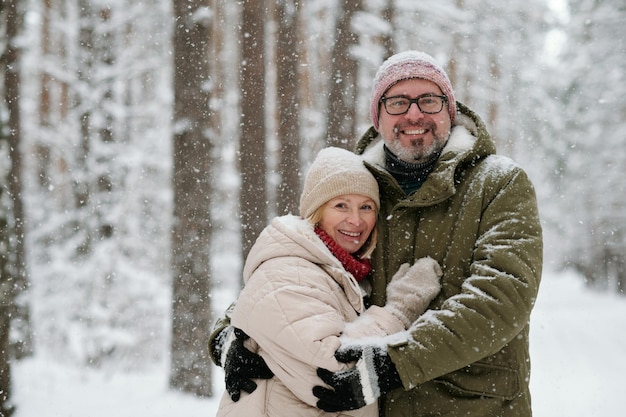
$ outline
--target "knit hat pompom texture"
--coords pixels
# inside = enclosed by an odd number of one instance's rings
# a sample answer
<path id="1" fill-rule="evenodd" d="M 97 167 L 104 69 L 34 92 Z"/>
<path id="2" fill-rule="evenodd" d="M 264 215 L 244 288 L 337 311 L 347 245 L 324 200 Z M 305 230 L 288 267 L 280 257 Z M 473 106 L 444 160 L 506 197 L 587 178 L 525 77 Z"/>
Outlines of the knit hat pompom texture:
<path id="1" fill-rule="evenodd" d="M 354 194 L 366 196 L 374 201 L 378 210 L 380 206 L 378 185 L 374 177 L 364 165 L 361 157 L 344 149 L 333 147 L 329 147 L 321 150 L 312 164 L 306 176 L 300 202 L 300 215 L 304 218 L 311 216 L 317 209 L 332 199 L 343 195 Z"/>
<path id="2" fill-rule="evenodd" d="M 380 67 L 374 79 L 371 98 L 370 115 L 375 129 L 379 130 L 379 121 L 380 99 L 390 87 L 400 81 L 408 79 L 417 78 L 428 80 L 438 85 L 442 92 L 448 99 L 448 108 L 451 120 L 453 123 L 456 113 L 456 103 L 452 87 L 449 78 L 433 57 L 423 52 L 417 51 L 405 51 L 392 56 L 385 61 Z"/>

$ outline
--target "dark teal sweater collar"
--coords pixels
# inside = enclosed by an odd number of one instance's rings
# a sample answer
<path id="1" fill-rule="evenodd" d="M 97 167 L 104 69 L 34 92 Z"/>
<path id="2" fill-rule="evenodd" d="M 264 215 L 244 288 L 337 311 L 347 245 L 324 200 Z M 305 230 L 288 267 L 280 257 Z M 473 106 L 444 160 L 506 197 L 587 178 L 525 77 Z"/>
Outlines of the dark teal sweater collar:
<path id="1" fill-rule="evenodd" d="M 441 153 L 434 154 L 431 159 L 425 162 L 416 164 L 409 163 L 401 160 L 395 155 L 384 145 L 386 169 L 396 180 L 405 193 L 409 195 L 420 188 L 432 171 Z"/>

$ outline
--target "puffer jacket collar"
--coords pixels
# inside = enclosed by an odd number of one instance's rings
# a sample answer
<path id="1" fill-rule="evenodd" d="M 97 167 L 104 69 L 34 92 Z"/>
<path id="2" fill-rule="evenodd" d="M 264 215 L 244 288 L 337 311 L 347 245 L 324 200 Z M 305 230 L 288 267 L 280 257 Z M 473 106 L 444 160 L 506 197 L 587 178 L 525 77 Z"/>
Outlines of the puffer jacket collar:
<path id="1" fill-rule="evenodd" d="M 383 148 L 384 143 L 377 131 L 372 127 L 365 133 L 358 143 L 356 149 L 356 154 L 362 154 L 366 164 L 380 182 L 382 192 L 396 195 L 394 200 L 403 200 L 403 205 L 426 206 L 438 203 L 452 196 L 456 191 L 455 180 L 457 172 L 461 172 L 462 168 L 496 152 L 495 145 L 480 117 L 466 106 L 457 101 L 459 114 L 456 119 L 452 129 L 450 137 L 442 153 L 433 170 L 422 187 L 407 198 L 397 182 L 385 169 L 385 156 Z"/>
<path id="2" fill-rule="evenodd" d="M 361 287 L 353 276 L 345 270 L 341 263 L 331 252 L 315 232 L 313 226 L 307 221 L 298 216 L 290 215 L 273 218 L 270 224 L 261 233 L 250 251 L 245 263 L 243 272 L 244 284 L 248 281 L 256 269 L 263 263 L 271 259 L 285 257 L 304 259 L 320 266 L 342 287 L 350 303 L 357 312 L 361 313 L 364 309 Z"/>

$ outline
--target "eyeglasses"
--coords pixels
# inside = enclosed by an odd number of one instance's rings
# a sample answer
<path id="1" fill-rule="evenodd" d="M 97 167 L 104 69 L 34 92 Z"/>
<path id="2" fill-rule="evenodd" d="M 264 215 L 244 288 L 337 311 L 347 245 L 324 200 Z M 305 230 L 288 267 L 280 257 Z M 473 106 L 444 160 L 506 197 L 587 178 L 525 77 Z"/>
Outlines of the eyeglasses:
<path id="1" fill-rule="evenodd" d="M 411 104 L 415 103 L 420 111 L 425 114 L 436 114 L 442 111 L 444 104 L 448 102 L 448 98 L 444 95 L 425 94 L 415 98 L 411 98 L 404 96 L 381 97 L 381 101 L 383 102 L 386 112 L 390 115 L 401 115 L 406 113 L 409 111 Z"/>

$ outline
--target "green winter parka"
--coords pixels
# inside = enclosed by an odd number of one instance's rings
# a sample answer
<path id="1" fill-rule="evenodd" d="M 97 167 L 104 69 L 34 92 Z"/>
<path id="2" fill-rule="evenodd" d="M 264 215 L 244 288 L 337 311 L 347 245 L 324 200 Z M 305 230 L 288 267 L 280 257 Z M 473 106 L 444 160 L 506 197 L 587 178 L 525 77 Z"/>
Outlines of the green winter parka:
<path id="1" fill-rule="evenodd" d="M 407 337 L 388 346 L 389 355 L 397 368 L 404 386 L 382 398 L 380 415 L 386 417 L 414 416 L 531 417 L 529 337 L 530 314 L 537 296 L 542 270 L 542 233 L 534 189 L 525 172 L 510 159 L 496 154 L 495 146 L 480 118 L 463 104 L 458 103 L 459 113 L 449 140 L 433 170 L 421 188 L 407 197 L 395 180 L 384 168 L 383 141 L 372 127 L 359 141 L 357 149 L 379 182 L 381 197 L 378 246 L 373 256 L 372 304 L 385 305 L 385 286 L 401 264 L 431 255 L 443 268 L 442 290 L 427 312 L 414 323 Z"/>

